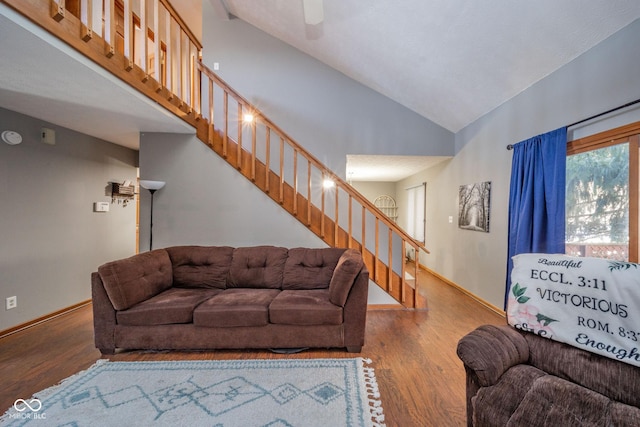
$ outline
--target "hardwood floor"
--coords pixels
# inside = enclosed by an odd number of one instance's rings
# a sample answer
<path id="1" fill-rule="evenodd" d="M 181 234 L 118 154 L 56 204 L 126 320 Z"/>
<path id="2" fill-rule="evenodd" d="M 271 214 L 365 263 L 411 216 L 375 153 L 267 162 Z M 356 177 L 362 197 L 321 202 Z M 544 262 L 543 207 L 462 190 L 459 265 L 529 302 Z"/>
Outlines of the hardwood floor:
<path id="1" fill-rule="evenodd" d="M 504 324 L 504 318 L 483 306 L 459 290 L 422 271 L 419 278 L 421 294 L 427 301 L 427 310 L 370 309 L 368 313 L 366 343 L 361 354 L 351 354 L 341 350 L 312 350 L 293 355 L 281 355 L 263 351 L 161 352 L 128 351 L 109 356 L 109 360 L 118 361 L 196 359 L 303 358 L 336 357 L 363 357 L 372 359 L 379 385 L 387 426 L 411 427 L 438 426 L 466 426 L 464 369 L 456 354 L 456 342 L 465 334 L 481 324 Z M 56 384 L 61 380 L 91 366 L 102 355 L 94 348 L 91 305 L 39 325 L 0 339 L 0 412 L 5 412 L 17 398 L 26 399 L 38 391 Z"/>

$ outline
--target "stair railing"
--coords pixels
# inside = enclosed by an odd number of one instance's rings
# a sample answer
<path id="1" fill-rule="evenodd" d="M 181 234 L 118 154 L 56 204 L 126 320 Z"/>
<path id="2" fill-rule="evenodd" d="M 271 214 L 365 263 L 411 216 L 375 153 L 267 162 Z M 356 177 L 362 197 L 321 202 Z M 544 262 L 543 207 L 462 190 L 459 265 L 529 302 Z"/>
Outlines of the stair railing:
<path id="1" fill-rule="evenodd" d="M 202 63 L 198 62 L 202 83 L 202 111 L 207 122 L 207 134 L 204 140 L 225 159 L 311 230 L 331 246 L 355 248 L 361 251 L 374 281 L 393 297 L 407 307 L 419 307 L 419 294 L 415 291 L 418 274 L 418 261 L 412 264 L 413 277 L 408 273 L 405 260 L 409 251 L 429 253 L 427 249 L 398 226 L 371 202 L 322 163 Z"/>

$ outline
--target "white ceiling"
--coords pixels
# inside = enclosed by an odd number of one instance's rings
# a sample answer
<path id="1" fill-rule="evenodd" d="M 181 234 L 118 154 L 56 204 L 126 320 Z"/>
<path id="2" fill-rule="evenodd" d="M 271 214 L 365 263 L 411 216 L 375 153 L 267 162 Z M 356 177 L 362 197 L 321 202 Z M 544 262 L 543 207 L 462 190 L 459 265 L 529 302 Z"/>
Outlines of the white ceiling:
<path id="1" fill-rule="evenodd" d="M 230 13 L 306 53 L 453 132 L 458 131 L 564 65 L 617 31 L 640 17 L 640 0 L 324 0 L 324 21 L 316 26 L 305 25 L 302 0 L 209 0 L 214 6 L 222 2 Z"/>
<path id="2" fill-rule="evenodd" d="M 396 182 L 436 165 L 452 157 L 446 156 L 400 156 L 396 155 L 392 156 L 372 155 L 347 155 L 346 168 L 347 181 L 367 181 L 390 182 Z"/>
<path id="3" fill-rule="evenodd" d="M 219 19 L 225 19 L 223 9 L 293 46 L 453 132 L 457 131 L 498 106 L 633 21 L 640 17 L 640 0 L 401 0 L 323 0 L 324 21 L 316 26 L 305 25 L 301 0 L 209 0 L 218 12 Z M 140 131 L 194 133 L 193 129 L 60 42 L 54 41 L 38 28 L 0 2 L 0 106 L 131 148 L 138 148 Z M 201 0 L 173 1 L 184 20 L 193 27 L 196 36 L 201 36 L 202 25 L 216 25 L 202 22 Z M 380 171 L 391 162 L 408 171 L 412 166 L 397 158 L 392 160 L 365 158 L 367 165 Z M 357 167 L 358 156 L 349 162 Z"/>

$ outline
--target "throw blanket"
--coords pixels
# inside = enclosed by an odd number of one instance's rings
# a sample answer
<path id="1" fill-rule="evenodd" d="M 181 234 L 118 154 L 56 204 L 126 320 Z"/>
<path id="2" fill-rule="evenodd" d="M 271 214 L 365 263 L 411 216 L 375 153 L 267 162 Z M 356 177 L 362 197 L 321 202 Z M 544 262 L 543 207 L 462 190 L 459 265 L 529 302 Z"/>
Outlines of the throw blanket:
<path id="1" fill-rule="evenodd" d="M 555 254 L 521 254 L 513 257 L 512 285 L 507 306 L 507 322 L 516 328 L 527 331 L 601 355 L 640 367 L 640 264 L 614 261 L 597 258 L 581 258 Z"/>

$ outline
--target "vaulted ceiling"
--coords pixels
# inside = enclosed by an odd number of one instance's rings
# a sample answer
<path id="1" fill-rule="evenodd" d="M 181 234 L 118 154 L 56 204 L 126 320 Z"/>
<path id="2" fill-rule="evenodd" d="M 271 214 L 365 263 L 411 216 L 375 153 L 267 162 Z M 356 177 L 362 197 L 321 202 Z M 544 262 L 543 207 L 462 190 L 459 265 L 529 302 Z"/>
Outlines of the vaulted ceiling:
<path id="1" fill-rule="evenodd" d="M 461 129 L 516 95 L 640 17 L 640 0 L 628 0 L 401 0 L 208 0 L 219 11 L 225 11 L 306 53 L 453 132 Z M 305 24 L 304 1 L 322 7 L 321 23 L 314 25 Z M 219 18 L 224 19 L 224 13 L 218 13 Z"/>

